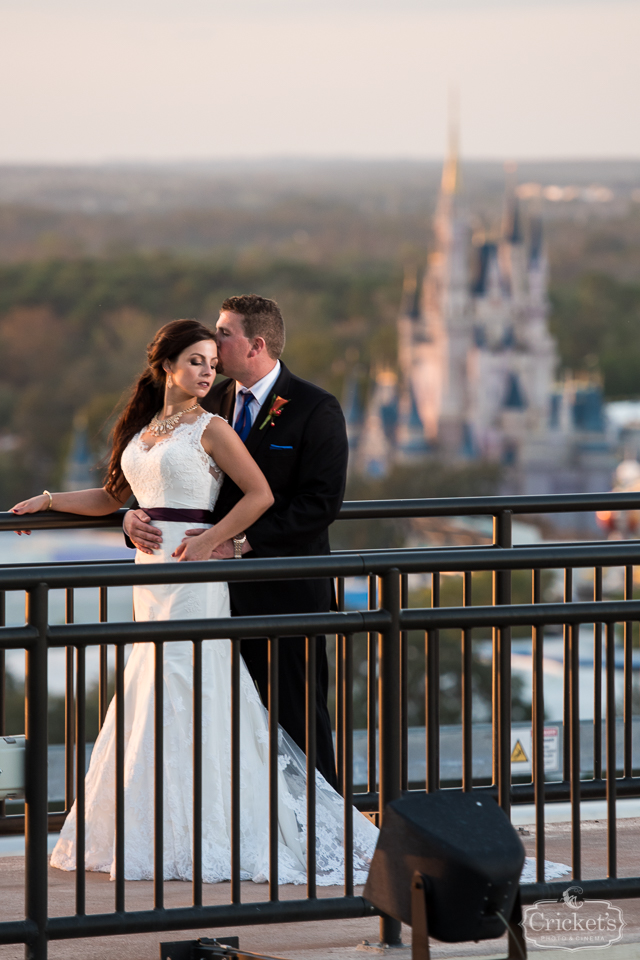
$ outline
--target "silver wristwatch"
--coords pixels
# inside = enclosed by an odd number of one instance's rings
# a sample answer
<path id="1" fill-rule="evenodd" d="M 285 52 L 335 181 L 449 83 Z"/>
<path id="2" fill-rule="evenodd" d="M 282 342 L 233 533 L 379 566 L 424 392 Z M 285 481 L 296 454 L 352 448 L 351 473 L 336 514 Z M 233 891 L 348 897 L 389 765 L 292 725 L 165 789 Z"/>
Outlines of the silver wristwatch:
<path id="1" fill-rule="evenodd" d="M 246 533 L 243 533 L 233 538 L 234 550 L 234 559 L 240 559 L 242 556 L 242 548 L 245 543 L 247 539 Z"/>

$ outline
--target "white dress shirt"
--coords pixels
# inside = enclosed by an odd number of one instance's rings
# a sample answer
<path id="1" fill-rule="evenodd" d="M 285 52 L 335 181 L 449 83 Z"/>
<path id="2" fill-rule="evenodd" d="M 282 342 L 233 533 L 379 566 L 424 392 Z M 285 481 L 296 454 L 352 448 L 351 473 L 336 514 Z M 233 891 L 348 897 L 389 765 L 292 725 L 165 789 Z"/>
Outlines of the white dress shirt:
<path id="1" fill-rule="evenodd" d="M 248 403 L 252 427 L 263 404 L 271 392 L 281 372 L 281 365 L 278 359 L 273 369 L 250 388 L 245 388 L 250 390 L 252 394 L 252 398 Z M 233 425 L 235 426 L 240 411 L 241 403 L 238 399 L 239 392 L 243 388 L 243 384 L 236 382 L 236 400 L 233 419 Z"/>

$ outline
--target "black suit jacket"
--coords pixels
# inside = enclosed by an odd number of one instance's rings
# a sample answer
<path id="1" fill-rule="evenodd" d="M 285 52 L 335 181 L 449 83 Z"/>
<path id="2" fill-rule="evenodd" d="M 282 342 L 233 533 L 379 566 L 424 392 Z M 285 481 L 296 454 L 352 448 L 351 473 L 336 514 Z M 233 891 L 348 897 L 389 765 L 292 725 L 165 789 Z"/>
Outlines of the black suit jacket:
<path id="1" fill-rule="evenodd" d="M 330 552 L 328 529 L 337 516 L 342 504 L 346 478 L 348 447 L 344 417 L 337 399 L 324 390 L 294 375 L 282 363 L 280 375 L 254 422 L 245 445 L 264 473 L 274 495 L 274 505 L 246 531 L 253 552 L 247 556 L 266 557 L 324 555 Z M 322 612 L 331 608 L 331 581 L 325 579 L 230 584 L 232 606 L 236 615 L 254 615 L 274 613 Z M 235 401 L 235 380 L 228 379 L 215 385 L 201 404 L 208 411 L 222 415 L 231 423 Z M 227 476 L 223 483 L 214 512 L 214 521 L 220 520 L 238 501 L 243 493 Z M 289 401 L 272 423 L 262 427 L 275 395 Z"/>

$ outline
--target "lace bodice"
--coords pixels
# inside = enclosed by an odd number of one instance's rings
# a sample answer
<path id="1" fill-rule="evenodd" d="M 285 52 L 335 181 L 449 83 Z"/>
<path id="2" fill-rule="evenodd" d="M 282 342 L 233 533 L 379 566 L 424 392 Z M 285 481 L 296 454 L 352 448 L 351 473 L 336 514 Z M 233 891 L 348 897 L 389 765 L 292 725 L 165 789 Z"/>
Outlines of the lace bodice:
<path id="1" fill-rule="evenodd" d="M 129 443 L 122 456 L 122 470 L 141 508 L 165 507 L 213 510 L 223 479 L 223 474 L 202 446 L 201 437 L 214 415 L 210 413 L 203 413 L 194 423 L 179 424 L 168 438 L 157 442 L 150 448 L 141 439 L 143 431 L 139 432 Z"/>

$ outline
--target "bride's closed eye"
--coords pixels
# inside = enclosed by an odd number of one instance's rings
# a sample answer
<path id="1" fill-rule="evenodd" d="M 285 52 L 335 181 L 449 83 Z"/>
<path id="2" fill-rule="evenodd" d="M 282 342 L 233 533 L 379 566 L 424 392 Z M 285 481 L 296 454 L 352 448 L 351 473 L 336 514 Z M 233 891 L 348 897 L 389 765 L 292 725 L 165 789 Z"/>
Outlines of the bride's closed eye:
<path id="1" fill-rule="evenodd" d="M 198 360 L 194 359 L 190 361 L 190 365 L 197 366 L 208 366 L 205 362 Z M 218 363 L 218 358 L 214 358 L 210 364 L 211 368 L 216 368 Z"/>

